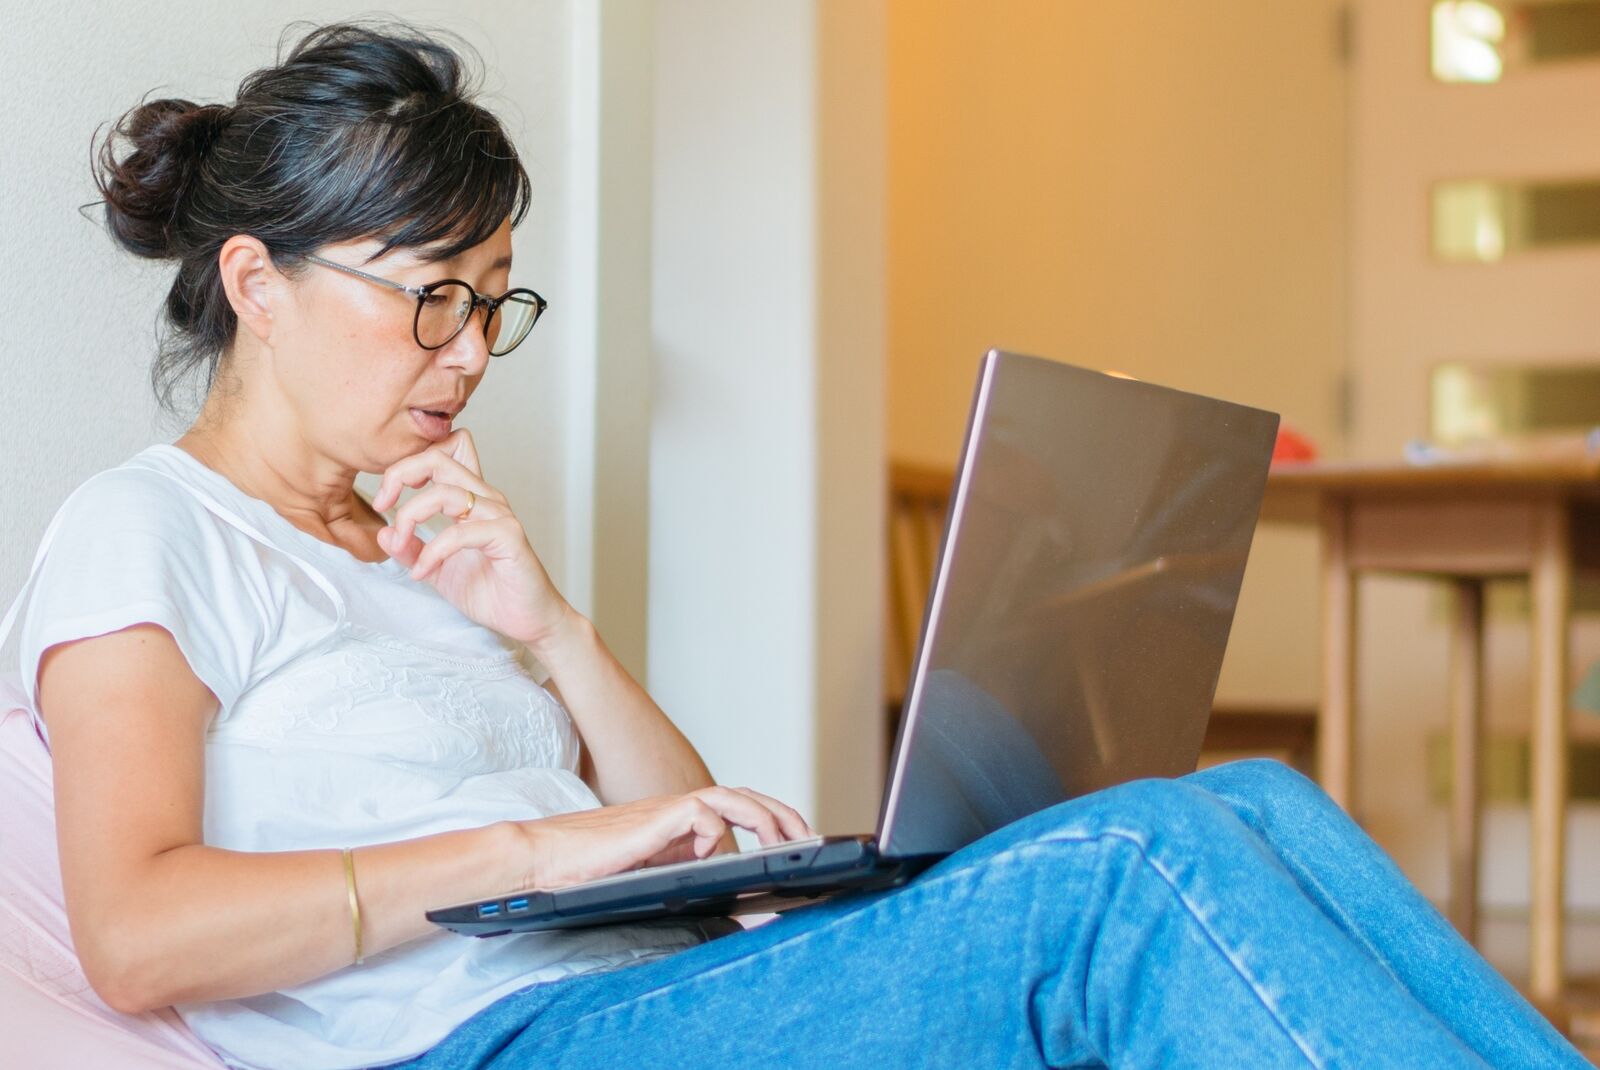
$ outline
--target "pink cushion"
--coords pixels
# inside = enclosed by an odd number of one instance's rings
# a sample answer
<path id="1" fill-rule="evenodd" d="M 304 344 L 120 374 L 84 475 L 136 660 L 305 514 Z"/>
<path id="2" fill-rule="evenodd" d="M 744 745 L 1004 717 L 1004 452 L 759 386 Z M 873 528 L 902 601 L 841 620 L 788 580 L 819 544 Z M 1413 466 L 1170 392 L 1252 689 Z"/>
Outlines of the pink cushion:
<path id="1" fill-rule="evenodd" d="M 190 1031 L 172 1009 L 126 1016 L 110 1008 L 91 990 L 73 951 L 62 895 L 55 837 L 50 753 L 31 722 L 19 672 L 0 674 L 0 1031 L 9 1065 L 49 1070 L 95 1066 L 134 1070 L 218 1070 L 224 1063 Z"/>

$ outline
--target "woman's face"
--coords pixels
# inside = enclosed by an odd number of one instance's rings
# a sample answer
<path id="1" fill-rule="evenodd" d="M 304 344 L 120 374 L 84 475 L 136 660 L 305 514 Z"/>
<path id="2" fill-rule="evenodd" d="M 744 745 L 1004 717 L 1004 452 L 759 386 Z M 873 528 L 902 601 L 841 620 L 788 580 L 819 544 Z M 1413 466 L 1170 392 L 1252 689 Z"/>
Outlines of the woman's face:
<path id="1" fill-rule="evenodd" d="M 382 471 L 396 460 L 425 449 L 434 438 L 411 410 L 460 408 L 474 392 L 490 360 L 483 331 L 485 310 L 477 307 L 468 322 L 445 347 L 423 350 L 413 334 L 417 297 L 310 261 L 296 281 L 287 316 L 274 313 L 272 374 L 310 447 L 361 471 Z M 406 285 L 417 286 L 447 278 L 462 279 L 483 295 L 498 296 L 510 288 L 511 232 L 509 218 L 491 238 L 449 260 L 423 264 L 416 249 L 397 248 L 369 264 L 363 260 L 383 244 L 377 238 L 325 246 L 316 251 L 322 258 Z"/>

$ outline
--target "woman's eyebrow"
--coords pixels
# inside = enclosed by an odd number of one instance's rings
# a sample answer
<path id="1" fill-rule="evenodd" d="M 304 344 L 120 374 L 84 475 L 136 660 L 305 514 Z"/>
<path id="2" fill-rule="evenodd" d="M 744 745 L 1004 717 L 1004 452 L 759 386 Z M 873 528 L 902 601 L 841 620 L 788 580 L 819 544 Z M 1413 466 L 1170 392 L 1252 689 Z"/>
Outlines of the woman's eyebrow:
<path id="1" fill-rule="evenodd" d="M 422 250 L 409 250 L 412 261 L 410 266 L 418 269 L 437 266 L 442 262 L 426 259 Z M 489 265 L 489 270 L 511 267 L 513 258 L 511 254 L 505 254 Z M 449 263 L 457 258 L 452 258 L 442 263 Z"/>
<path id="2" fill-rule="evenodd" d="M 488 266 L 486 272 L 492 272 L 501 269 L 510 269 L 512 262 L 512 257 L 508 254 L 497 259 Z"/>

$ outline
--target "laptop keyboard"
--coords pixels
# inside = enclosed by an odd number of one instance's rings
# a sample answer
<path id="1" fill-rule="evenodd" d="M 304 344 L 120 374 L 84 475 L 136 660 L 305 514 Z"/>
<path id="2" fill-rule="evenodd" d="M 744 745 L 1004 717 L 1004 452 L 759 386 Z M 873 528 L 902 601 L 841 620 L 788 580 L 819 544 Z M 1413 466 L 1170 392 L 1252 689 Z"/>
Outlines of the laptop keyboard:
<path id="1" fill-rule="evenodd" d="M 642 874 L 656 875 L 690 868 L 724 859 L 757 857 L 783 853 L 788 850 L 821 844 L 826 837 L 820 835 L 812 837 L 786 841 L 735 853 L 718 853 L 704 858 L 640 868 L 585 882 L 590 885 L 619 880 Z"/>

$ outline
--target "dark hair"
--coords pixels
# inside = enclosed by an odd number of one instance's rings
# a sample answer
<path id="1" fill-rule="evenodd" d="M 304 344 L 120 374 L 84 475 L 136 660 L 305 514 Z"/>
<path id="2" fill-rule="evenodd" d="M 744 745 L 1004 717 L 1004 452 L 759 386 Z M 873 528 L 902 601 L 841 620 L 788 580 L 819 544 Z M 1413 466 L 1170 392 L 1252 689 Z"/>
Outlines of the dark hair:
<path id="1" fill-rule="evenodd" d="M 194 369 L 204 366 L 208 391 L 238 326 L 220 279 L 217 257 L 222 243 L 235 234 L 251 234 L 267 246 L 280 270 L 293 274 L 301 255 L 326 244 L 380 235 L 385 242 L 373 259 L 397 247 L 441 246 L 425 251 L 428 262 L 446 259 L 491 237 L 508 215 L 519 225 L 532 199 L 530 180 L 499 120 L 472 100 L 477 87 L 459 54 L 413 26 L 391 20 L 364 20 L 313 27 L 278 62 L 244 77 L 234 103 L 198 105 L 185 99 L 144 100 L 121 117 L 91 157 L 110 232 L 121 246 L 142 257 L 180 262 L 164 308 L 168 325 L 150 375 L 159 403 L 171 414 L 173 388 Z M 119 159 L 114 150 L 121 141 L 133 148 Z"/>

